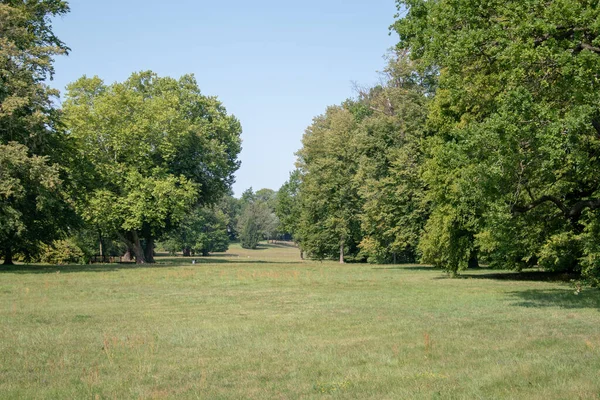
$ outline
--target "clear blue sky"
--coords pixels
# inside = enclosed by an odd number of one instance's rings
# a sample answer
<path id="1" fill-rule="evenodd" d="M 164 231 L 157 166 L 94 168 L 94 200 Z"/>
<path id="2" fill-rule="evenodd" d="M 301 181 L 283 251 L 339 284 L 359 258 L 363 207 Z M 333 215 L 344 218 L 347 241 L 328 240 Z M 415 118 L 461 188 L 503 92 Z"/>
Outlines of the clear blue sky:
<path id="1" fill-rule="evenodd" d="M 286 181 L 295 161 L 294 153 L 300 148 L 302 134 L 315 116 L 322 114 L 328 105 L 340 103 L 353 95 L 352 82 L 370 86 L 378 81 L 377 72 L 385 67 L 384 55 L 397 41 L 396 35 L 389 36 L 388 27 L 394 22 L 395 0 L 312 0 L 296 1 L 274 0 L 226 0 L 222 1 L 190 0 L 159 1 L 153 0 L 70 0 L 71 13 L 54 21 L 54 31 L 72 50 L 70 56 L 56 59 L 56 74 L 52 85 L 64 91 L 66 84 L 84 75 L 97 75 L 108 83 L 125 80 L 133 71 L 152 70 L 160 75 L 178 77 L 187 73 L 194 73 L 204 94 L 217 96 L 242 123 L 243 150 L 240 156 L 243 166 L 237 171 L 234 192 L 237 197 L 248 187 L 277 189 Z"/>

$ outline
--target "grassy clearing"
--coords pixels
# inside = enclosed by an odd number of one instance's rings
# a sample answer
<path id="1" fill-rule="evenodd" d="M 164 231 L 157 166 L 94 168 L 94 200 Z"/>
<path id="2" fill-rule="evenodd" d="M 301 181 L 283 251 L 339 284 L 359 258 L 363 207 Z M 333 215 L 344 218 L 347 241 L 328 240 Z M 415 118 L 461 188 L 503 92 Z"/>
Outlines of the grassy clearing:
<path id="1" fill-rule="evenodd" d="M 0 398 L 89 398 L 93 399 L 218 398 L 463 398 L 600 399 L 600 291 L 588 289 L 577 295 L 571 287 L 561 282 L 503 279 L 484 270 L 468 274 L 462 279 L 450 279 L 438 270 L 419 266 L 340 265 L 335 263 L 300 262 L 296 248 L 272 245 L 252 252 L 233 247 L 228 253 L 202 259 L 195 265 L 182 258 L 159 257 L 160 265 L 142 267 L 104 265 L 68 267 L 17 267 L 0 272 Z"/>

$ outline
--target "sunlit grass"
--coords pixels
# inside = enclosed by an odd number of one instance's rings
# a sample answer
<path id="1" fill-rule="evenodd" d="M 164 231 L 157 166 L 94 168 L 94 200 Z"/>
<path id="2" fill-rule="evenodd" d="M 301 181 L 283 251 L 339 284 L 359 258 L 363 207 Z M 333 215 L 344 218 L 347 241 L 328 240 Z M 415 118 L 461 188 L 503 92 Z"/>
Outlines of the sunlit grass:
<path id="1" fill-rule="evenodd" d="M 468 279 L 451 279 L 438 270 L 419 266 L 340 265 L 332 262 L 301 261 L 297 248 L 271 244 L 253 252 L 235 246 L 226 254 L 193 259 L 159 257 L 159 265 L 142 267 L 111 265 L 60 267 L 20 266 L 0 272 L 0 398 L 149 398 L 390 398 L 512 398 L 545 399 L 600 398 L 600 291 L 585 288 L 579 295 L 568 284 L 548 281 L 500 279 L 485 270 L 466 274 Z"/>

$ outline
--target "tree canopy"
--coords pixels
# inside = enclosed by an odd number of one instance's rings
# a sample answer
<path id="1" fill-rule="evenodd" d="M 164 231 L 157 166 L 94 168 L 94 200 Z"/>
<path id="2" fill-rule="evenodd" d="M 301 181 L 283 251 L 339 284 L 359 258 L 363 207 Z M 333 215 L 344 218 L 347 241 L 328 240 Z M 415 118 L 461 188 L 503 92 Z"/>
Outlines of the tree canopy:
<path id="1" fill-rule="evenodd" d="M 490 1 L 483 7 L 467 2 L 439 1 L 398 1 L 399 8 L 406 14 L 393 26 L 400 36 L 399 47 L 407 49 L 423 70 L 427 68 L 437 71 L 438 88 L 429 110 L 428 125 L 436 134 L 429 143 L 430 153 L 425 178 L 431 190 L 431 199 L 436 206 L 427 225 L 423 248 L 426 261 L 440 262 L 454 270 L 465 267 L 470 254 L 482 250 L 493 264 L 518 268 L 537 262 L 548 268 L 595 269 L 596 238 L 589 234 L 597 224 L 597 210 L 600 206 L 598 151 L 600 144 L 600 98 L 597 73 L 600 65 L 598 10 L 594 2 L 566 1 L 536 1 Z"/>
<path id="2" fill-rule="evenodd" d="M 0 220 L 0 252 L 5 264 L 12 264 L 15 253 L 29 260 L 38 253 L 43 243 L 49 243 L 61 237 L 75 221 L 73 210 L 67 194 L 69 176 L 67 163 L 69 142 L 61 126 L 59 114 L 52 103 L 59 93 L 47 85 L 46 81 L 53 76 L 53 57 L 67 53 L 68 49 L 52 32 L 51 18 L 69 12 L 65 1 L 0 1 Z"/>
<path id="3" fill-rule="evenodd" d="M 240 166 L 236 156 L 240 150 L 240 123 L 232 116 L 227 115 L 226 110 L 216 98 L 202 95 L 193 76 L 186 75 L 178 79 L 159 77 L 151 72 L 134 73 L 126 82 L 106 85 L 98 78 L 83 77 L 69 86 L 64 105 L 65 122 L 70 134 L 76 141 L 83 169 L 88 168 L 89 191 L 82 205 L 82 212 L 90 223 L 109 233 L 116 233 L 134 251 L 137 262 L 152 262 L 153 241 L 177 225 L 195 205 L 209 205 L 218 201 L 229 189 L 235 170 Z"/>

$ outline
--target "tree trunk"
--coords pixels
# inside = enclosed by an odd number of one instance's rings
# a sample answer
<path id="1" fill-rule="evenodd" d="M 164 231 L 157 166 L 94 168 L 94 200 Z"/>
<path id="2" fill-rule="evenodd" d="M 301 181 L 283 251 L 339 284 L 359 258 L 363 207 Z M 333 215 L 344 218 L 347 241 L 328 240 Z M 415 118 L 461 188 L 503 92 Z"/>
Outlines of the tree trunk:
<path id="1" fill-rule="evenodd" d="M 191 255 L 191 249 L 188 247 L 184 247 L 182 252 L 184 257 L 190 257 Z"/>
<path id="2" fill-rule="evenodd" d="M 344 264 L 344 242 L 345 241 L 341 240 L 340 245 L 340 258 L 339 260 L 340 264 Z"/>
<path id="3" fill-rule="evenodd" d="M 107 261 L 104 256 L 104 252 L 103 239 L 101 234 L 99 234 L 99 255 L 101 258 L 102 262 L 106 262 Z"/>
<path id="4" fill-rule="evenodd" d="M 154 254 L 154 238 L 150 237 L 146 239 L 146 244 L 145 251 L 144 256 L 145 254 L 145 261 L 148 263 L 155 263 Z"/>
<path id="5" fill-rule="evenodd" d="M 137 232 L 133 230 L 129 232 L 132 248 L 136 260 L 136 264 L 145 264 L 146 262 L 144 251 L 143 247 L 142 246 Z"/>
<path id="6" fill-rule="evenodd" d="M 3 265 L 14 265 L 12 249 L 11 247 L 7 247 L 6 249 L 5 247 L 4 257 L 4 261 Z"/>
<path id="7" fill-rule="evenodd" d="M 129 262 L 133 260 L 133 249 L 129 246 L 127 246 L 127 249 L 125 253 L 122 257 L 122 260 L 125 262 Z"/>

